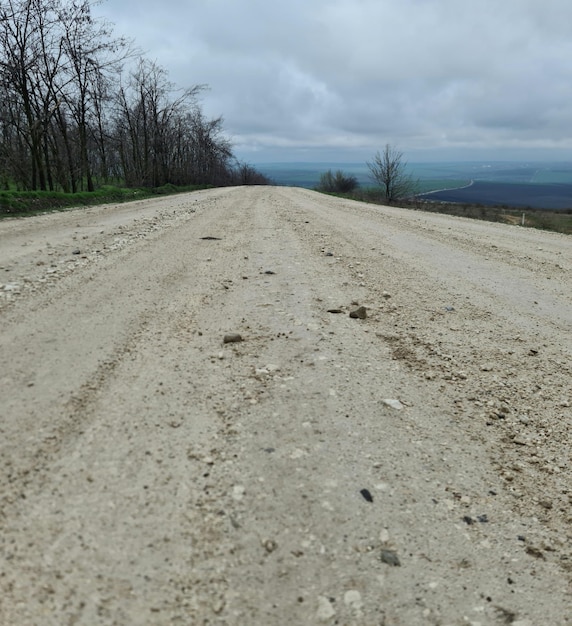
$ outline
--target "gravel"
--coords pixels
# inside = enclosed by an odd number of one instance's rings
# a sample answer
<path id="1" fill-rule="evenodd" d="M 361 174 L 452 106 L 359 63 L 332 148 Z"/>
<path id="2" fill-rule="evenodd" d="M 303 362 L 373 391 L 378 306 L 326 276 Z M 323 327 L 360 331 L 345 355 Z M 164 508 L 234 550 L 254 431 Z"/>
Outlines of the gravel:
<path id="1" fill-rule="evenodd" d="M 61 626 L 208 624 L 281 626 L 288 624 L 483 625 L 570 625 L 572 579 L 571 506 L 572 245 L 568 236 L 390 207 L 369 206 L 300 189 L 244 186 L 0 222 L 0 324 L 0 624 Z M 220 346 L 228 331 L 249 339 L 234 348 Z M 368 314 L 357 323 L 346 315 L 358 301 Z M 218 241 L 199 241 L 205 233 L 216 233 Z"/>

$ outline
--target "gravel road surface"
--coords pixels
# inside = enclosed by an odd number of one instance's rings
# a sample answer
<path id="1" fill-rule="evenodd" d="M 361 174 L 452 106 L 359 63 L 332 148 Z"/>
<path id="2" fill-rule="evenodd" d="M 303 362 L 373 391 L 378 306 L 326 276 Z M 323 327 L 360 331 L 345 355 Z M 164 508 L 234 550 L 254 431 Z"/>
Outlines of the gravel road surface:
<path id="1" fill-rule="evenodd" d="M 0 222 L 0 625 L 5 626 L 315 625 L 563 626 L 572 624 L 572 238 L 558 234 L 347 201 L 296 188 L 242 186 Z"/>

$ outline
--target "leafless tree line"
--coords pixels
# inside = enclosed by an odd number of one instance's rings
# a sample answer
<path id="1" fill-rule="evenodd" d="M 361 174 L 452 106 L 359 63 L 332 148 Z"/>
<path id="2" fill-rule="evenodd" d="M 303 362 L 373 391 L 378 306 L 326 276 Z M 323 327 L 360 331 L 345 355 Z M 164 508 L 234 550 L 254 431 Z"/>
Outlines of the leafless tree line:
<path id="1" fill-rule="evenodd" d="M 235 162 L 231 145 L 223 134 L 222 118 L 206 119 L 198 101 L 203 85 L 180 91 L 168 79 L 167 72 L 155 63 L 137 55 L 129 40 L 114 36 L 111 25 L 92 16 L 93 0 L 0 0 L 0 187 L 7 188 L 12 184 L 23 190 L 93 191 L 100 184 L 119 183 L 131 186 L 147 186 L 207 184 L 219 185 L 264 182 L 253 167 Z"/>

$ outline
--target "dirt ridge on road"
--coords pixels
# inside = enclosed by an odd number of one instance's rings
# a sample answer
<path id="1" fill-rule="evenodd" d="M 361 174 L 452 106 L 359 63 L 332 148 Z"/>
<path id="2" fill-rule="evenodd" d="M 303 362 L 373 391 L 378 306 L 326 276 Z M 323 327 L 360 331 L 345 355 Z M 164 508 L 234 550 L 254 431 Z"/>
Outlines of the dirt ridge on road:
<path id="1" fill-rule="evenodd" d="M 0 625 L 248 624 L 434 625 L 564 625 L 572 623 L 572 481 L 570 475 L 572 340 L 572 239 L 562 235 L 390 207 L 376 207 L 294 188 L 240 187 L 0 222 L 0 398 Z M 365 307 L 365 319 L 349 316 L 357 307 Z M 223 342 L 228 333 L 239 333 L 241 341 Z"/>

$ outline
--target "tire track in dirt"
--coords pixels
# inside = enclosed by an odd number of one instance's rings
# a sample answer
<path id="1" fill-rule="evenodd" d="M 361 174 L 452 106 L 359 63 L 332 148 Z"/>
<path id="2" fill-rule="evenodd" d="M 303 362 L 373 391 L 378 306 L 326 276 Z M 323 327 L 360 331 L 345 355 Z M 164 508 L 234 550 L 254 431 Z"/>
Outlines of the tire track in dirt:
<path id="1" fill-rule="evenodd" d="M 97 268 L 79 268 L 45 294 L 25 293 L 3 313 L 2 355 L 15 354 L 14 371 L 4 372 L 2 394 L 11 391 L 14 403 L 0 423 L 12 459 L 28 448 L 29 481 L 0 486 L 12 500 L 3 518 L 0 545 L 0 617 L 9 624 L 82 624 L 402 624 L 511 623 L 520 625 L 569 623 L 570 580 L 565 567 L 570 550 L 563 507 L 568 486 L 565 473 L 546 474 L 527 459 L 510 456 L 523 446 L 502 439 L 565 428 L 569 413 L 557 411 L 557 395 L 566 392 L 566 346 L 547 342 L 560 331 L 539 326 L 534 345 L 506 325 L 506 304 L 458 282 L 453 271 L 436 277 L 429 263 L 424 268 L 403 234 L 381 214 L 301 190 L 249 188 L 205 193 L 192 216 L 109 255 Z M 540 465 L 566 450 L 567 434 L 558 430 L 559 440 L 535 444 Z M 37 434 L 47 424 L 60 431 L 57 450 L 42 449 Z M 530 388 L 541 370 L 548 379 L 542 398 Z M 368 307 L 366 320 L 352 320 L 347 313 L 359 303 Z M 44 386 L 36 379 L 39 354 L 47 361 Z M 230 331 L 242 334 L 244 342 L 223 345 L 222 336 Z M 66 404 L 76 410 L 78 428 L 67 427 Z M 424 248 L 427 260 L 445 244 Z M 401 400 L 401 410 L 387 405 L 385 399 Z M 523 328 L 537 315 L 526 309 Z M 405 225 L 408 212 L 393 211 Z M 552 509 L 539 500 L 550 495 Z"/>

